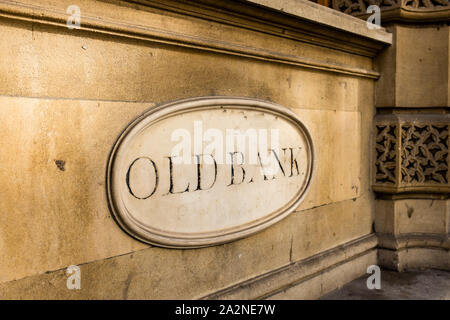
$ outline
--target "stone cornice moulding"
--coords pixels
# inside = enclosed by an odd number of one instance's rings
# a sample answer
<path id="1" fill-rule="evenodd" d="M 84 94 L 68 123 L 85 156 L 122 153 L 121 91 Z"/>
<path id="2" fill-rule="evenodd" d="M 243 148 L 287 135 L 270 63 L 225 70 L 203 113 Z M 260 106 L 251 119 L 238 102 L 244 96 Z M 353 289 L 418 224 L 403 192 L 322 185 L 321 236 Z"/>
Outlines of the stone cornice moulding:
<path id="1" fill-rule="evenodd" d="M 149 7 L 158 8 L 170 11 L 252 30 L 325 47 L 365 56 L 373 57 L 386 45 L 392 44 L 392 34 L 387 32 L 384 28 L 369 30 L 366 23 L 342 13 L 306 0 L 285 0 L 279 1 L 267 0 L 230 0 L 226 1 L 214 0 L 123 0 L 127 2 L 141 4 Z"/>
<path id="2" fill-rule="evenodd" d="M 126 21 L 113 18 L 101 18 L 83 13 L 81 26 L 79 30 L 72 30 L 76 32 L 84 31 L 159 43 L 197 49 L 205 51 L 214 52 L 278 63 L 311 69 L 366 78 L 379 79 L 379 73 L 375 71 L 327 61 L 283 53 L 271 48 L 256 47 L 229 41 L 190 35 L 165 29 L 161 29 L 149 26 L 134 24 L 130 21 Z M 0 17 L 11 19 L 31 22 L 63 28 L 67 28 L 66 21 L 69 16 L 63 9 L 20 2 L 0 0 Z M 338 39 L 328 39 L 334 41 L 334 47 L 339 50 L 372 57 L 385 46 L 390 43 L 390 34 L 386 33 L 389 39 L 384 42 L 376 39 L 370 39 L 366 37 L 361 37 L 362 44 L 356 45 L 350 43 L 351 48 L 340 48 Z M 123 5 L 129 4 L 135 1 L 117 1 Z M 317 44 L 314 38 L 313 43 L 320 46 L 324 46 L 318 39 Z M 331 28 L 317 25 L 317 27 L 331 30 Z M 350 45 L 347 43 L 341 43 L 344 47 Z M 348 35 L 344 33 L 344 39 Z"/>
<path id="3" fill-rule="evenodd" d="M 276 10 L 317 23 L 320 23 L 341 30 L 353 33 L 356 35 L 367 37 L 387 43 L 392 43 L 392 34 L 386 32 L 384 28 L 376 29 L 368 29 L 365 21 L 360 21 L 350 18 L 350 20 L 348 15 L 310 1 L 296 0 L 245 0 L 248 2 L 264 6 L 265 7 Z"/>

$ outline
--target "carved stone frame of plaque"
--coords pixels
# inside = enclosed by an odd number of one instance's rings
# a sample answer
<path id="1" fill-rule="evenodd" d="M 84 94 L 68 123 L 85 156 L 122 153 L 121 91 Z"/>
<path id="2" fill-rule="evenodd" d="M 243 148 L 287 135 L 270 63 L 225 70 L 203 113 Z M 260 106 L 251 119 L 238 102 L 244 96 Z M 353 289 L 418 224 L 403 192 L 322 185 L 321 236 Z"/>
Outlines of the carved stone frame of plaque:
<path id="1" fill-rule="evenodd" d="M 251 235 L 264 229 L 283 219 L 295 210 L 305 197 L 310 185 L 314 169 L 314 155 L 313 142 L 308 130 L 296 114 L 287 108 L 273 103 L 249 98 L 225 97 L 201 97 L 167 103 L 150 109 L 127 126 L 117 140 L 112 149 L 107 163 L 106 182 L 107 198 L 112 215 L 123 230 L 137 239 L 147 243 L 169 248 L 195 248 L 221 244 Z M 283 148 L 284 159 L 291 158 L 290 169 L 279 173 L 279 179 L 263 177 L 258 174 L 238 187 L 225 189 L 224 182 L 214 190 L 195 192 L 187 188 L 185 193 L 179 192 L 175 197 L 167 192 L 167 176 L 158 178 L 158 171 L 165 172 L 163 166 L 167 166 L 166 150 L 157 149 L 159 145 L 165 149 L 165 140 L 170 141 L 170 128 L 174 127 L 172 121 L 182 125 L 191 122 L 196 116 L 206 118 L 209 114 L 211 121 L 226 128 L 231 124 L 238 128 L 246 123 L 253 125 L 258 122 L 261 128 L 265 124 L 282 129 L 283 139 L 296 146 L 300 145 L 294 170 L 292 163 L 292 148 Z M 131 189 L 129 183 L 132 159 L 136 159 L 142 154 L 153 154 L 166 160 L 160 164 L 148 159 L 144 164 L 154 172 L 151 188 L 145 188 L 146 199 L 152 195 L 151 201 L 140 197 L 130 197 Z M 220 195 L 228 191 L 232 202 L 221 202 Z M 285 149 L 290 149 L 291 155 L 286 157 Z M 143 179 L 141 175 L 135 174 L 133 179 Z M 160 195 L 153 195 L 158 185 Z M 194 191 L 201 189 L 200 182 L 194 182 L 198 186 Z M 216 168 L 214 182 L 219 179 Z M 172 186 L 172 171 L 170 171 L 170 185 Z M 255 198 L 261 202 L 256 204 Z M 217 206 L 209 208 L 210 204 Z M 190 197 L 196 197 L 193 201 Z M 184 178 L 185 172 L 180 179 Z"/>

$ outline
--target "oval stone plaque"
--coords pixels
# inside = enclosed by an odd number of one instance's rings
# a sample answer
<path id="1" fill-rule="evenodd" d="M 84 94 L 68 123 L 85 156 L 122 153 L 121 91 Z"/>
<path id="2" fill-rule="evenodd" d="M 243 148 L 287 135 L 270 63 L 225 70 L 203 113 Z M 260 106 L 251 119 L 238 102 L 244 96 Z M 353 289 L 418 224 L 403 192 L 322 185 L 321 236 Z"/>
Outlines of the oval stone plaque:
<path id="1" fill-rule="evenodd" d="M 247 236 L 268 227 L 291 213 L 303 199 L 311 181 L 314 157 L 312 141 L 307 129 L 297 116 L 287 108 L 271 103 L 247 98 L 205 97 L 174 102 L 153 108 L 131 123 L 123 132 L 112 149 L 107 168 L 107 192 L 110 208 L 115 219 L 122 228 L 132 236 L 145 242 L 164 247 L 181 248 L 203 247 L 223 243 Z"/>

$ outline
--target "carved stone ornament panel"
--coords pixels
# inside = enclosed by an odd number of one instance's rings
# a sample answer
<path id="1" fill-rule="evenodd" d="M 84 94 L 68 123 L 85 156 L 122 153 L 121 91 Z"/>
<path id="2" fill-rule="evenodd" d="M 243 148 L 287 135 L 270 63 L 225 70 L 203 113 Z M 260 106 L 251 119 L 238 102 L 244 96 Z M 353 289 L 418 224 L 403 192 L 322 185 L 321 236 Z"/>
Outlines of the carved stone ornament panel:
<path id="1" fill-rule="evenodd" d="M 264 229 L 284 218 L 296 209 L 304 197 L 312 179 L 314 157 L 312 140 L 308 130 L 299 118 L 287 108 L 271 103 L 253 99 L 225 97 L 207 97 L 184 100 L 159 106 L 151 109 L 129 125 L 120 136 L 112 150 L 107 169 L 107 192 L 110 208 L 115 219 L 123 230 L 139 240 L 163 247 L 186 248 L 209 246 L 230 241 L 247 236 Z"/>
<path id="2" fill-rule="evenodd" d="M 373 189 L 378 192 L 388 193 L 417 192 L 446 193 L 450 191 L 449 178 L 449 137 L 450 119 L 449 115 L 433 115 L 419 114 L 415 115 L 397 114 L 395 115 L 378 115 L 375 120 L 375 154 L 374 159 L 375 169 Z"/>
<path id="3" fill-rule="evenodd" d="M 342 12 L 354 15 L 363 15 L 367 14 L 367 8 L 371 5 L 376 5 L 380 7 L 382 11 L 392 9 L 399 8 L 403 8 L 411 10 L 420 11 L 440 10 L 449 8 L 449 0 L 333 0 L 332 5 L 333 9 L 338 10 Z"/>

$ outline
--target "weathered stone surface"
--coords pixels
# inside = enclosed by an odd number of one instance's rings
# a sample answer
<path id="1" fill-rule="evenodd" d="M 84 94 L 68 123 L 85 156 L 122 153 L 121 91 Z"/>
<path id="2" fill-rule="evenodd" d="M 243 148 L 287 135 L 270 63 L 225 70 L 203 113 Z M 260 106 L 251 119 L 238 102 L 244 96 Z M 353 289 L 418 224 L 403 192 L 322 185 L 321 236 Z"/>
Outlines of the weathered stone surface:
<path id="1" fill-rule="evenodd" d="M 305 103 L 313 93 L 309 89 L 312 83 L 320 81 L 324 96 L 320 103 L 334 109 L 354 107 L 352 103 L 343 104 L 339 97 L 354 93 L 344 93 L 339 86 L 330 86 L 327 77 L 322 74 L 300 74 L 296 68 L 304 66 L 308 69 L 332 71 L 336 68 L 343 68 L 341 74 L 354 72 L 362 76 L 377 77 L 377 73 L 371 72 L 372 62 L 367 56 L 354 55 L 304 42 L 300 43 L 294 39 L 272 36 L 245 28 L 237 28 L 199 19 L 192 20 L 183 15 L 172 16 L 161 10 L 138 10 L 124 6 L 117 6 L 99 1 L 84 0 L 78 3 L 86 24 L 91 16 L 113 21 L 112 26 L 119 24 L 129 26 L 130 33 L 145 30 L 161 30 L 156 34 L 139 34 L 134 37 L 117 37 L 113 35 L 116 30 L 110 34 L 103 34 L 67 29 L 64 20 L 60 26 L 19 21 L 4 21 L 0 30 L 0 46 L 3 50 L 0 70 L 5 76 L 0 79 L 0 93 L 7 95 L 41 97 L 76 98 L 98 100 L 151 101 L 162 102 L 197 96 L 218 95 L 250 96 L 278 102 L 283 105 L 290 105 L 294 102 Z M 66 18 L 65 10 L 74 1 L 66 0 L 57 2 L 41 0 L 41 8 L 46 8 L 45 3 L 50 2 L 51 12 L 61 12 L 61 18 Z M 171 41 L 155 41 L 156 36 L 166 36 L 172 32 L 180 36 Z M 182 43 L 193 38 L 202 41 L 192 46 L 203 50 L 186 48 Z M 227 54 L 217 54 L 217 39 L 221 39 L 219 50 Z M 357 85 L 353 78 L 342 81 Z M 272 87 L 275 83 L 284 90 L 276 90 Z M 37 1 L 22 0 L 31 5 Z M 160 74 L 165 74 L 162 82 Z M 317 107 L 309 103 L 308 107 Z M 203 48 L 210 46 L 209 50 Z"/>
<path id="2" fill-rule="evenodd" d="M 376 264 L 377 260 L 377 255 L 376 250 L 372 250 L 367 253 L 361 255 L 349 262 L 340 264 L 335 268 L 330 269 L 311 279 L 307 279 L 302 282 L 273 295 L 268 298 L 270 300 L 288 300 L 311 299 L 317 299 L 325 294 L 338 288 L 354 279 L 363 275 L 366 271 L 368 266 Z"/>
<path id="3" fill-rule="evenodd" d="M 376 200 L 375 229 L 379 238 L 379 262 L 382 266 L 399 271 L 431 267 L 447 270 L 450 266 L 450 231 L 450 212 L 448 208 L 448 200 L 430 199 L 400 199 L 398 200 Z"/>
<path id="4" fill-rule="evenodd" d="M 400 272 L 407 271 L 421 270 L 429 268 L 444 270 L 450 270 L 450 251 L 447 249 L 429 247 L 429 248 L 418 247 L 407 248 L 393 251 L 380 248 L 378 251 L 378 264 L 384 268 Z"/>
<path id="5" fill-rule="evenodd" d="M 61 268 L 65 266 L 99 259 L 141 249 L 147 247 L 123 233 L 116 225 L 108 211 L 105 190 L 105 176 L 108 154 L 119 132 L 122 121 L 130 121 L 148 108 L 149 104 L 103 102 L 64 100 L 53 100 L 1 97 L 0 102 L 1 107 L 0 118 L 3 125 L 0 144 L 5 152 L 0 153 L 1 170 L 0 175 L 4 182 L 0 187 L 0 222 L 0 247 L 5 258 L 0 265 L 0 280 L 6 281 Z"/>
<path id="6" fill-rule="evenodd" d="M 5 133 L 0 137 L 1 143 L 10 152 L 0 153 L 0 159 L 3 164 L 1 173 L 2 191 L 1 211 L 12 213 L 2 215 L 2 250 L 9 258 L 1 265 L 3 281 L 21 278 L 30 275 L 56 269 L 72 264 L 96 260 L 146 247 L 122 232 L 115 224 L 108 210 L 105 191 L 105 177 L 107 161 L 111 147 L 124 127 L 148 108 L 147 104 L 111 102 L 32 99 L 2 97 L 1 101 L 2 109 L 0 116 Z M 317 153 L 317 172 L 309 193 L 299 211 L 360 196 L 359 183 L 360 143 L 358 113 L 294 109 L 310 129 L 314 144 L 318 146 Z M 312 225 L 306 222 L 299 222 L 299 227 L 317 231 L 311 233 L 305 229 L 305 240 L 305 246 L 317 232 L 328 234 L 323 225 Z M 364 232 L 370 232 L 370 210 L 363 217 L 367 228 L 363 228 Z M 352 138 L 339 135 L 346 128 L 352 128 Z M 56 163 L 57 159 L 65 162 L 63 172 Z M 329 221 L 329 225 L 344 226 L 343 222 Z M 351 225 L 357 233 L 360 224 Z M 353 221 L 353 214 L 344 218 Z M 49 234 L 41 230 L 53 230 Z M 307 251 L 303 256 L 315 252 Z M 365 211 L 363 206 L 359 210 Z"/>
<path id="7" fill-rule="evenodd" d="M 382 108 L 396 107 L 401 108 L 426 108 L 449 107 L 450 87 L 448 79 L 450 65 L 448 53 L 449 41 L 449 27 L 445 25 L 421 25 L 421 27 L 395 24 L 389 27 L 395 38 L 392 46 L 377 58 L 378 69 L 382 71 L 382 75 L 376 85 L 376 106 Z"/>
<path id="8" fill-rule="evenodd" d="M 66 283 L 68 276 L 65 266 L 73 263 L 77 264 L 76 257 L 73 253 L 61 270 L 44 274 L 35 271 L 36 275 L 30 276 L 18 281 L 11 281 L 0 284 L 0 298 L 5 299 L 70 299 L 183 299 L 200 298 L 216 291 L 290 264 L 295 261 L 300 260 L 347 242 L 351 239 L 356 239 L 368 234 L 371 229 L 371 213 L 364 209 L 370 205 L 370 198 L 364 197 L 355 201 L 351 200 L 336 203 L 292 214 L 272 227 L 250 237 L 222 245 L 199 249 L 179 250 L 152 247 L 88 263 L 80 264 L 81 274 L 81 290 L 67 290 Z M 347 267 L 356 272 L 349 274 L 349 279 L 357 277 L 364 267 L 358 262 Z M 318 266 L 319 270 L 329 267 L 330 262 L 337 263 L 332 259 Z M 304 269 L 305 276 L 316 270 L 317 266 Z M 356 253 L 349 250 L 347 258 L 351 257 Z M 124 234 L 117 226 L 116 233 Z M 19 255 L 20 262 L 25 259 Z"/>
<path id="9" fill-rule="evenodd" d="M 441 235 L 446 236 L 449 232 L 449 217 L 448 200 L 428 199 L 402 199 L 400 200 L 376 200 L 376 231 L 382 233 L 397 235 L 412 233 L 417 233 Z"/>
<path id="10" fill-rule="evenodd" d="M 131 4 L 126 1 L 111 2 L 79 0 L 82 13 L 82 29 L 67 30 L 65 9 L 72 1 L 22 0 L 23 6 L 0 3 L 0 46 L 2 54 L 0 61 L 0 121 L 2 125 L 0 164 L 0 297 L 5 298 L 198 298 L 372 233 L 374 196 L 370 192 L 370 137 L 372 128 L 374 81 L 380 74 L 373 70 L 372 58 L 388 41 L 389 35 L 373 36 L 315 23 L 299 13 L 299 17 L 257 7 L 241 12 L 243 18 L 193 3 L 176 13 L 167 11 L 159 1 L 153 1 L 152 6 Z M 203 249 L 179 250 L 150 247 L 126 235 L 113 220 L 108 207 L 105 182 L 108 157 L 116 139 L 131 121 L 155 105 L 184 98 L 213 95 L 241 96 L 270 101 L 285 106 L 295 112 L 310 130 L 317 156 L 317 172 L 309 193 L 297 211 L 273 226 L 247 238 L 223 245 Z M 82 290 L 67 290 L 65 268 L 73 264 L 81 266 Z M 345 281 L 358 275 L 362 265 L 358 259 L 355 270 L 339 269 L 348 275 Z M 329 278 L 319 276 L 317 286 Z"/>
<path id="11" fill-rule="evenodd" d="M 300 205 L 300 209 L 304 209 L 337 201 L 358 197 L 361 193 L 361 158 L 366 158 L 367 154 L 361 155 L 362 141 L 362 137 L 355 134 L 340 134 L 344 132 L 361 132 L 361 114 L 358 112 L 341 112 L 296 109 L 294 110 L 310 129 L 315 149 L 317 170 L 311 185 L 311 189 L 309 194 L 305 201 Z"/>

